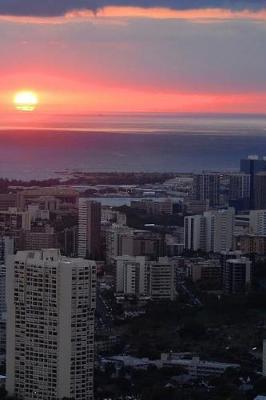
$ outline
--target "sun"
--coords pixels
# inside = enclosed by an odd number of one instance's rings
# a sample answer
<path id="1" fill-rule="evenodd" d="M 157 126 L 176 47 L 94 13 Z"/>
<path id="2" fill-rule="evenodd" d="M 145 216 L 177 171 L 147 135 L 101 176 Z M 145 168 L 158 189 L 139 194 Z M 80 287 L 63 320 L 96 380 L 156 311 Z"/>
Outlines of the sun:
<path id="1" fill-rule="evenodd" d="M 14 97 L 13 102 L 17 110 L 22 111 L 30 112 L 35 110 L 35 109 L 39 103 L 38 95 L 33 91 L 20 91 L 16 93 L 15 93 Z"/>

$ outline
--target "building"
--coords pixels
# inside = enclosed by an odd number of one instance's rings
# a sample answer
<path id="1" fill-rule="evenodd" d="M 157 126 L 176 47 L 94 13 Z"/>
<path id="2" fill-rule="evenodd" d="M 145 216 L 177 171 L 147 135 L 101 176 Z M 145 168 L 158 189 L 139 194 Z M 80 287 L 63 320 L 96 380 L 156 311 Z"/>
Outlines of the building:
<path id="1" fill-rule="evenodd" d="M 202 214 L 206 211 L 208 211 L 210 207 L 209 204 L 209 200 L 206 199 L 202 200 L 197 200 L 189 199 L 184 202 L 184 206 L 187 213 L 190 214 L 194 215 L 195 214 Z"/>
<path id="2" fill-rule="evenodd" d="M 195 215 L 193 216 L 189 216 L 185 217 L 184 224 L 184 245 L 185 249 L 195 251 L 201 250 L 206 251 L 206 221 L 204 215 Z"/>
<path id="3" fill-rule="evenodd" d="M 230 251 L 233 247 L 234 220 L 235 214 L 235 210 L 232 208 L 227 208 L 229 209 L 214 211 L 208 211 L 204 213 L 204 217 L 206 222 L 206 251 L 209 252 L 219 253 L 222 251 Z"/>
<path id="4" fill-rule="evenodd" d="M 51 229 L 47 229 L 44 231 L 25 231 L 22 236 L 22 250 L 39 250 L 43 249 L 56 248 L 58 244 L 57 241 L 57 236 L 54 232 L 53 228 L 49 228 Z"/>
<path id="5" fill-rule="evenodd" d="M 223 289 L 225 294 L 234 294 L 245 293 L 249 287 L 251 283 L 252 279 L 252 265 L 251 260 L 245 257 L 233 259 L 228 259 L 225 263 L 223 270 Z"/>
<path id="6" fill-rule="evenodd" d="M 102 229 L 104 237 L 105 245 L 106 261 L 109 265 L 110 264 L 114 263 L 116 258 L 117 257 L 122 255 L 122 240 L 125 234 L 129 234 L 131 232 L 131 228 L 127 226 L 121 226 L 116 224 L 112 224 L 111 226 L 107 225 L 106 229 Z"/>
<path id="7" fill-rule="evenodd" d="M 249 233 L 255 235 L 257 235 L 261 236 L 266 235 L 266 209 L 262 209 L 258 210 L 251 210 L 250 212 L 249 225 Z"/>
<path id="8" fill-rule="evenodd" d="M 17 193 L 17 205 L 20 210 L 25 210 L 29 204 L 38 204 L 42 210 L 43 209 L 55 212 L 58 211 L 70 211 L 77 210 L 78 204 L 79 193 L 71 188 L 53 187 L 46 187 L 42 188 L 38 188 L 23 190 Z"/>
<path id="9" fill-rule="evenodd" d="M 111 207 L 107 206 L 102 206 L 101 211 L 101 219 L 102 223 L 107 222 L 115 223 L 116 224 L 125 226 L 127 222 L 127 218 L 126 214 L 120 212 L 115 210 Z"/>
<path id="10" fill-rule="evenodd" d="M 176 296 L 176 269 L 175 265 L 171 263 L 167 257 L 159 257 L 157 261 L 151 261 L 144 257 L 136 256 L 138 257 L 121 256 L 116 258 L 116 292 L 117 296 L 131 296 L 141 298 L 149 298 L 154 301 L 169 300 L 174 300 Z"/>
<path id="11" fill-rule="evenodd" d="M 167 257 L 161 257 L 156 261 L 152 261 L 149 267 L 150 271 L 150 292 L 151 300 L 156 301 L 160 301 L 169 300 L 173 301 L 176 297 L 176 270 L 175 266 L 171 263 Z"/>
<path id="12" fill-rule="evenodd" d="M 263 346 L 262 359 L 262 374 L 265 378 L 266 376 L 266 341 L 264 338 L 263 342 Z"/>
<path id="13" fill-rule="evenodd" d="M 0 196 L 0 211 L 6 211 L 10 208 L 16 208 L 17 206 L 17 194 L 15 193 L 1 193 Z"/>
<path id="14" fill-rule="evenodd" d="M 266 172 L 261 172 L 257 174 L 256 174 L 254 178 L 254 209 L 259 210 L 266 209 Z"/>
<path id="15" fill-rule="evenodd" d="M 161 234 L 149 231 L 133 229 L 126 226 L 121 226 L 114 224 L 112 226 L 108 226 L 105 231 L 105 237 L 106 259 L 107 263 L 111 264 L 115 263 L 116 257 L 125 255 L 134 257 L 137 256 L 146 256 L 154 259 L 165 255 L 166 251 L 165 237 Z"/>
<path id="16" fill-rule="evenodd" d="M 6 290 L 6 269 L 5 265 L 0 265 L 0 321 L 4 319 L 4 314 L 6 311 L 6 300 L 5 296 Z"/>
<path id="17" fill-rule="evenodd" d="M 255 185 L 255 175 L 261 172 L 266 171 L 266 160 L 264 156 L 261 160 L 257 155 L 251 155 L 246 159 L 241 159 L 240 164 L 240 170 L 242 173 L 249 174 L 250 176 L 250 208 L 253 209 L 255 205 L 255 194 L 256 190 Z M 265 208 L 263 207 L 257 207 L 260 208 Z"/>
<path id="18" fill-rule="evenodd" d="M 0 211 L 0 233 L 3 235 L 15 235 L 18 231 L 25 230 L 30 230 L 31 228 L 31 222 L 30 213 L 27 211 L 20 211 L 16 208 L 10 208 L 6 211 Z"/>
<path id="19" fill-rule="evenodd" d="M 213 252 L 218 253 L 222 251 L 230 251 L 233 247 L 234 220 L 235 212 L 233 208 L 229 208 L 225 210 L 214 210 L 205 212 L 203 215 L 198 215 L 185 217 L 184 225 L 185 245 L 185 249 L 196 251 L 200 250 L 208 252 Z"/>
<path id="20" fill-rule="evenodd" d="M 84 199 L 80 199 L 79 205 L 79 209 L 78 246 L 78 253 L 79 257 L 94 259 L 99 259 L 101 256 L 101 204 L 98 202 Z"/>
<path id="21" fill-rule="evenodd" d="M 236 173 L 238 174 L 230 174 L 229 177 L 229 193 L 228 195 L 229 205 L 234 207 L 239 210 L 249 209 L 250 197 L 250 174 L 240 173 Z"/>
<path id="22" fill-rule="evenodd" d="M 227 368 L 240 368 L 240 364 L 224 363 L 213 361 L 209 361 L 201 360 L 197 355 L 189 359 L 178 356 L 180 355 L 175 355 L 175 353 L 170 353 L 168 354 L 161 354 L 161 360 L 163 367 L 168 367 L 179 366 L 185 369 L 191 377 L 193 379 L 200 379 L 212 376 L 219 376 L 223 374 Z"/>
<path id="23" fill-rule="evenodd" d="M 235 245 L 234 247 L 242 252 L 242 254 L 251 254 L 262 255 L 266 255 L 266 236 L 248 235 L 245 235 L 241 236 L 235 237 Z"/>
<path id="24" fill-rule="evenodd" d="M 221 284 L 222 280 L 222 267 L 219 260 L 213 259 L 209 260 L 197 259 L 186 262 L 187 272 L 189 278 L 194 282 L 201 281 L 214 283 Z"/>
<path id="25" fill-rule="evenodd" d="M 220 175 L 216 173 L 203 172 L 202 174 L 198 174 L 194 176 L 193 189 L 193 196 L 194 200 L 203 201 L 208 199 L 210 207 L 214 207 L 220 205 Z"/>
<path id="26" fill-rule="evenodd" d="M 131 207 L 136 209 L 141 210 L 148 214 L 155 215 L 172 215 L 173 213 L 173 203 L 171 199 L 170 198 L 167 198 L 163 199 L 159 199 L 155 200 L 149 199 L 144 199 L 131 201 Z"/>
<path id="27" fill-rule="evenodd" d="M 7 377 L 6 388 L 10 396 L 16 395 L 26 400 L 31 399 L 41 399 L 45 400 L 69 398 L 84 400 L 93 399 L 94 338 L 94 317 L 96 297 L 96 267 L 94 261 L 61 257 L 59 250 L 53 249 L 38 251 L 21 251 L 9 258 L 7 269 Z"/>

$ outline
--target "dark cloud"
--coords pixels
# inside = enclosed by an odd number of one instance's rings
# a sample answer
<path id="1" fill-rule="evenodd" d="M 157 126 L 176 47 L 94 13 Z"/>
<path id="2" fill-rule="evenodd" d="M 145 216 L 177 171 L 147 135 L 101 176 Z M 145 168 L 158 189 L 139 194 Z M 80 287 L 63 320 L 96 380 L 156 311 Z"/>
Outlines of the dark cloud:
<path id="1" fill-rule="evenodd" d="M 63 15 L 69 11 L 83 9 L 89 9 L 95 11 L 105 6 L 127 6 L 150 7 L 165 7 L 180 10 L 211 8 L 224 8 L 234 10 L 242 10 L 246 9 L 251 10 L 258 10 L 266 8 L 266 0 L 0 0 L 0 14 L 3 15 L 26 16 L 47 17 L 59 16 Z"/>

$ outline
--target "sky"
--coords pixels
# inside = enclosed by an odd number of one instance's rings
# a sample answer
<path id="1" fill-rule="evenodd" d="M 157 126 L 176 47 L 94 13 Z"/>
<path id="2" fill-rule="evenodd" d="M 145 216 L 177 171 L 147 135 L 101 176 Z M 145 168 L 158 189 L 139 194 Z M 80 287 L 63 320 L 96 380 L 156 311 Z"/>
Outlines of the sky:
<path id="1" fill-rule="evenodd" d="M 14 113 L 13 96 L 18 90 L 34 90 L 39 96 L 39 104 L 35 112 L 51 114 L 109 112 L 177 112 L 266 113 L 266 0 L 23 0 L 0 0 L 0 113 L 6 115 Z"/>

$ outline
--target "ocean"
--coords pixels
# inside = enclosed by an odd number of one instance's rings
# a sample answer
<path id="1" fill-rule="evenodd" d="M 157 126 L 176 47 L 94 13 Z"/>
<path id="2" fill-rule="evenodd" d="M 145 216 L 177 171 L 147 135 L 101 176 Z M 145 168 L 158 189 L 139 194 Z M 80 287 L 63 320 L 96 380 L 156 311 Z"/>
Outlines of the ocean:
<path id="1" fill-rule="evenodd" d="M 219 170 L 226 171 L 239 169 L 239 159 L 250 154 L 266 155 L 266 116 L 260 115 L 203 115 L 159 114 L 117 114 L 99 115 L 79 116 L 64 115 L 50 117 L 44 116 L 30 123 L 24 115 L 19 124 L 15 126 L 11 123 L 1 120 L 0 125 L 0 177 L 29 180 L 34 179 L 44 179 L 56 176 L 58 172 L 67 170 L 74 171 L 108 172 L 112 171 L 177 172 L 197 172 L 203 170 Z"/>

